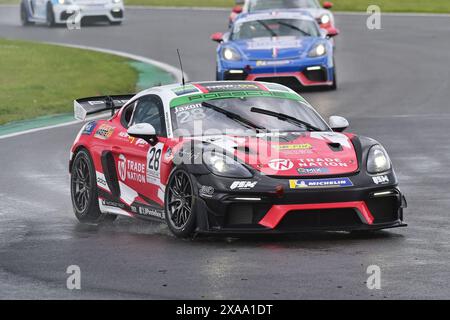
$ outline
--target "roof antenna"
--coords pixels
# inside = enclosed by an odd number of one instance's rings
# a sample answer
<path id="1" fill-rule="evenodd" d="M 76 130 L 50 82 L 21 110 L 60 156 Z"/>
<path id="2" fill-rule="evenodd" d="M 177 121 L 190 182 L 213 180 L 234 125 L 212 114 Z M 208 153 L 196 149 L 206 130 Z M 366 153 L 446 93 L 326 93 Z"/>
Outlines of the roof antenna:
<path id="1" fill-rule="evenodd" d="M 179 49 L 177 47 L 177 52 L 180 66 L 182 75 L 182 84 L 184 88 L 185 85 L 185 78 L 183 68 L 182 61 Z"/>

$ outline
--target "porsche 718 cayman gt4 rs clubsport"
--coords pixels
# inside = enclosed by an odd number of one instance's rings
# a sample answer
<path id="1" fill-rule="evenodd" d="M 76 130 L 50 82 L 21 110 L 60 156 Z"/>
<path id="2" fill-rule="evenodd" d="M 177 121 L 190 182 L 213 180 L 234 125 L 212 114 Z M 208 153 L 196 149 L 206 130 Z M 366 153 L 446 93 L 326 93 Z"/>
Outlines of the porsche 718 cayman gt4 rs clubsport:
<path id="1" fill-rule="evenodd" d="M 217 66 L 216 76 L 217 80 L 252 80 L 278 83 L 286 85 L 295 90 L 300 90 L 305 87 L 325 87 L 331 89 L 337 89 L 336 69 L 334 58 L 334 48 L 330 38 L 337 33 L 328 33 L 324 30 L 320 30 L 316 22 L 309 14 L 302 11 L 281 11 L 279 12 L 262 12 L 239 16 L 230 31 L 224 34 L 216 33 L 211 36 L 212 40 L 219 43 L 216 54 Z"/>
<path id="2" fill-rule="evenodd" d="M 344 118 L 333 116 L 327 124 L 306 100 L 289 88 L 274 83 L 229 81 L 225 82 L 203 82 L 155 87 L 133 95 L 88 98 L 76 100 L 74 104 L 75 118 L 85 120 L 88 115 L 111 110 L 112 116 L 107 120 L 88 121 L 81 129 L 73 145 L 70 158 L 71 194 L 75 214 L 81 222 L 98 222 L 106 218 L 110 220 L 120 215 L 166 221 L 170 229 L 176 236 L 187 237 L 197 233 L 274 233 L 322 230 L 375 230 L 403 226 L 403 210 L 405 203 L 388 154 L 381 144 L 372 139 L 343 132 L 349 124 Z"/>
<path id="3" fill-rule="evenodd" d="M 61 24 L 81 22 L 83 18 L 92 21 L 109 21 L 110 24 L 121 24 L 124 17 L 124 5 L 123 0 L 21 0 L 20 9 L 20 14 L 22 25 L 29 25 L 35 23 L 45 23 L 50 27 Z"/>
<path id="4" fill-rule="evenodd" d="M 316 20 L 321 28 L 327 30 L 331 30 L 335 28 L 335 22 L 333 14 L 330 10 L 334 4 L 325 0 L 322 6 L 321 6 L 318 0 L 237 0 L 230 15 L 229 20 L 230 26 L 236 20 L 239 14 L 252 13 L 260 11 L 270 10 L 274 11 L 279 10 L 290 10 L 301 9 L 306 11 L 312 15 Z"/>

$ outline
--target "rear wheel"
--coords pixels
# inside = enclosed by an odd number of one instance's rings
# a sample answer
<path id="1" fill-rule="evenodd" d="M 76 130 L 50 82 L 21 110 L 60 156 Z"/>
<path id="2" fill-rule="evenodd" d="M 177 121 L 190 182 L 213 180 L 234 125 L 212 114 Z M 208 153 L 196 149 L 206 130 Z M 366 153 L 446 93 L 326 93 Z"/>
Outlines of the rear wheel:
<path id="1" fill-rule="evenodd" d="M 21 23 L 23 26 L 27 26 L 33 24 L 29 19 L 28 12 L 25 4 L 23 0 L 20 5 L 20 13 Z"/>
<path id="2" fill-rule="evenodd" d="M 194 185 L 191 177 L 189 173 L 182 169 L 176 169 L 171 175 L 166 189 L 165 204 L 165 211 L 166 221 L 172 233 L 176 236 L 182 238 L 186 238 L 191 236 L 194 234 L 196 227 L 196 215 L 193 211 L 195 200 L 194 193 L 195 195 Z"/>
<path id="3" fill-rule="evenodd" d="M 93 223 L 100 222 L 103 217 L 99 207 L 98 192 L 96 184 L 96 175 L 92 160 L 87 150 L 81 149 L 76 155 L 71 168 L 71 195 L 73 207 L 75 215 L 80 222 L 87 223 Z M 112 217 L 108 217 L 108 221 L 114 218 Z"/>
<path id="4" fill-rule="evenodd" d="M 47 4 L 46 15 L 46 22 L 48 27 L 53 27 L 56 25 L 55 20 L 54 12 L 52 4 L 50 2 Z"/>

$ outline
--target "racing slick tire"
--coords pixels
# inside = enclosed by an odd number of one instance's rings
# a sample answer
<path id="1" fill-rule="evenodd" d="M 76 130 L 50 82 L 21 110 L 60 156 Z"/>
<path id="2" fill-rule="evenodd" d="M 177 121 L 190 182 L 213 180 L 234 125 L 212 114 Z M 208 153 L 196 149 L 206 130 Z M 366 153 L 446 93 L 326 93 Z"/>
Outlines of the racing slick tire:
<path id="1" fill-rule="evenodd" d="M 28 14 L 26 6 L 24 2 L 25 1 L 21 1 L 20 8 L 20 12 L 21 24 L 24 26 L 28 26 L 33 24 L 34 23 L 30 21 L 28 17 Z"/>
<path id="2" fill-rule="evenodd" d="M 47 26 L 51 28 L 56 26 L 54 13 L 53 6 L 50 1 L 49 3 L 48 1 L 46 11 L 46 22 Z"/>
<path id="3" fill-rule="evenodd" d="M 186 170 L 180 168 L 172 170 L 166 189 L 165 200 L 165 219 L 170 230 L 176 237 L 183 238 L 188 238 L 194 235 L 197 225 L 197 219 L 196 214 L 194 211 L 197 194 L 197 189 L 192 177 Z"/>
<path id="4" fill-rule="evenodd" d="M 100 210 L 99 205 L 96 174 L 91 157 L 87 150 L 81 149 L 76 155 L 73 161 L 71 171 L 71 180 L 70 184 L 71 188 L 71 197 L 75 215 L 80 222 L 85 223 L 97 223 L 106 218 L 107 221 L 115 220 L 115 216 L 103 215 Z"/>

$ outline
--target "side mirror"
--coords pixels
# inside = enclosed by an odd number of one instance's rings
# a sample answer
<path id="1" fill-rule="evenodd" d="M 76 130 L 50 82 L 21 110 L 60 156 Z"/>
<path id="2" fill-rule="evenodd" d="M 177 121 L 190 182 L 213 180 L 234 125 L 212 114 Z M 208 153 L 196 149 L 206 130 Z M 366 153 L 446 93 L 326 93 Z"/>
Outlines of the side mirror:
<path id="1" fill-rule="evenodd" d="M 240 5 L 237 5 L 233 7 L 232 11 L 233 13 L 238 14 L 242 13 L 243 9 L 244 8 Z"/>
<path id="2" fill-rule="evenodd" d="M 139 124 L 135 124 L 128 128 L 127 132 L 129 136 L 133 137 L 140 138 L 152 145 L 156 144 L 157 140 L 158 140 L 156 134 L 155 129 L 151 124 L 145 123 L 137 123 Z"/>
<path id="3" fill-rule="evenodd" d="M 323 3 L 323 8 L 327 9 L 331 9 L 333 7 L 333 3 L 328 1 L 327 1 Z"/>
<path id="4" fill-rule="evenodd" d="M 329 119 L 329 124 L 332 130 L 338 132 L 342 132 L 349 127 L 349 123 L 348 120 L 343 117 L 337 116 L 331 116 Z"/>
<path id="5" fill-rule="evenodd" d="M 219 32 L 212 34 L 210 38 L 211 38 L 211 40 L 219 43 L 223 42 L 223 33 Z"/>
<path id="6" fill-rule="evenodd" d="M 327 32 L 327 36 L 331 38 L 332 37 L 334 37 L 338 35 L 339 34 L 339 30 L 335 28 L 331 27 L 333 28 L 329 28 Z"/>

